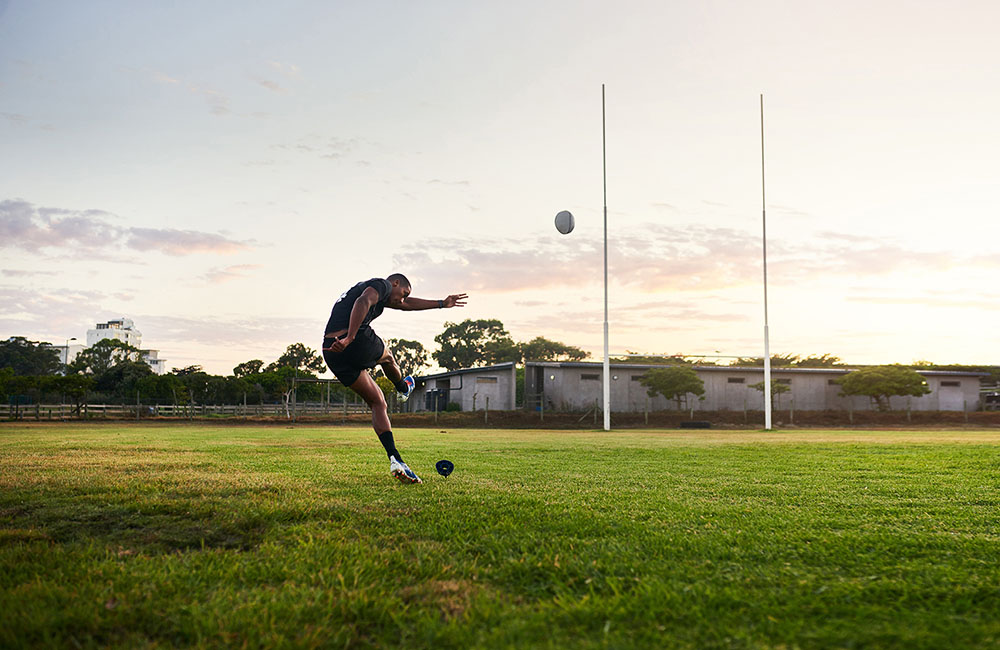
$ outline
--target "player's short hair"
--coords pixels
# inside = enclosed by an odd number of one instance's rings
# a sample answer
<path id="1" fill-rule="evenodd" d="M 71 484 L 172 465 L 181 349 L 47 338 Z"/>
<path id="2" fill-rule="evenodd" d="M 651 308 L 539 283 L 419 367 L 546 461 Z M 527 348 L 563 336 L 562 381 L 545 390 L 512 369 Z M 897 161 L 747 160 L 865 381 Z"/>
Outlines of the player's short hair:
<path id="1" fill-rule="evenodd" d="M 385 278 L 391 283 L 398 280 L 401 286 L 412 288 L 411 284 L 407 277 L 402 274 L 398 273 L 394 273 Z"/>

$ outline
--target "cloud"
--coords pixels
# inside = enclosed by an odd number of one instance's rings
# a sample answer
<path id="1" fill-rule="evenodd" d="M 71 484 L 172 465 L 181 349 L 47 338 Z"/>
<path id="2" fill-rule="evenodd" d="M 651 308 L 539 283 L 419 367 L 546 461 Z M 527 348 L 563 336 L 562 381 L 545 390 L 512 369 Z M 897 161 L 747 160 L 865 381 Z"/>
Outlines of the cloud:
<path id="1" fill-rule="evenodd" d="M 52 276 L 57 274 L 53 271 L 41 271 L 9 269 L 2 269 L 2 275 L 9 277 L 20 277 L 43 276 Z"/>
<path id="2" fill-rule="evenodd" d="M 498 293 L 602 283 L 603 241 L 574 234 L 568 237 L 553 236 L 530 239 L 445 238 L 414 241 L 405 252 L 394 254 L 393 265 L 416 277 L 434 277 L 436 282 L 465 290 Z M 761 282 L 762 248 L 759 234 L 730 228 L 714 228 L 697 225 L 673 226 L 647 223 L 609 238 L 609 272 L 612 283 L 645 291 L 705 291 L 753 285 Z M 768 240 L 769 284 L 799 286 L 831 276 L 868 278 L 898 273 L 944 272 L 970 264 L 1000 268 L 1000 258 L 966 258 L 948 251 L 915 251 L 885 239 L 847 234 L 824 233 L 821 237 L 802 241 Z"/>
<path id="3" fill-rule="evenodd" d="M 67 250 L 82 256 L 103 257 L 102 251 L 124 247 L 143 252 L 158 251 L 168 255 L 179 256 L 195 253 L 227 254 L 247 249 L 253 242 L 233 240 L 220 234 L 186 230 L 124 227 L 111 222 L 117 216 L 101 210 L 69 210 L 60 208 L 38 207 L 19 199 L 0 201 L 0 248 L 17 248 L 31 252 L 52 248 Z"/>
<path id="4" fill-rule="evenodd" d="M 256 82 L 263 87 L 275 92 L 283 93 L 287 90 L 281 86 L 277 83 L 269 80 L 263 79 L 257 79 Z"/>
<path id="5" fill-rule="evenodd" d="M 201 253 L 228 254 L 238 252 L 249 248 L 249 243 L 236 241 L 217 234 L 188 230 L 137 228 L 130 228 L 126 246 L 141 251 L 157 250 L 165 254 L 176 256 L 181 256 L 196 252 Z"/>
<path id="6" fill-rule="evenodd" d="M 299 67 L 293 64 L 287 64 L 274 61 L 270 61 L 266 64 L 273 70 L 290 79 L 299 79 L 301 76 L 301 71 Z"/>
<path id="7" fill-rule="evenodd" d="M 230 281 L 236 279 L 250 277 L 249 271 L 253 271 L 262 267 L 259 265 L 245 264 L 243 265 L 232 265 L 222 268 L 215 268 L 208 272 L 203 278 L 210 282 L 218 284 Z"/>
<path id="8" fill-rule="evenodd" d="M 310 135 L 299 139 L 296 143 L 288 144 L 284 143 L 271 145 L 271 149 L 314 155 L 328 159 L 338 159 L 343 158 L 352 153 L 360 146 L 361 140 L 355 138 L 323 137 L 315 135 Z"/>

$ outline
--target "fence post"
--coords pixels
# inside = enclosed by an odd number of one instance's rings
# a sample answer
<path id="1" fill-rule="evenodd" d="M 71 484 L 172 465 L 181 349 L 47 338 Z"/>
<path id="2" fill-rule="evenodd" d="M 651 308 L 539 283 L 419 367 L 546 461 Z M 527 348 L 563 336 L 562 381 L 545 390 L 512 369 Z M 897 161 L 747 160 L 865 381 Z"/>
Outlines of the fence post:
<path id="1" fill-rule="evenodd" d="M 644 419 L 645 425 L 648 426 L 649 420 L 649 399 L 648 394 L 645 401 L 645 406 Z"/>
<path id="2" fill-rule="evenodd" d="M 544 423 L 544 392 L 539 393 L 540 409 L 540 422 Z"/>
<path id="3" fill-rule="evenodd" d="M 594 426 L 596 429 L 598 422 L 598 414 L 599 402 L 598 398 L 595 398 L 594 415 Z"/>

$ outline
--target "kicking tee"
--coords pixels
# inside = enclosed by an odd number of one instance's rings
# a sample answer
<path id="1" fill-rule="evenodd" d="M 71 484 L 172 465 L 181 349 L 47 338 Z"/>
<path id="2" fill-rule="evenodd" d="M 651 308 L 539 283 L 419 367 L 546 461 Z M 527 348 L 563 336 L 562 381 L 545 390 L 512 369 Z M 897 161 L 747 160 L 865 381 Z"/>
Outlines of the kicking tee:
<path id="1" fill-rule="evenodd" d="M 378 294 L 378 301 L 369 309 L 358 331 L 370 328 L 370 322 L 382 314 L 390 294 L 392 286 L 386 279 L 374 278 L 364 282 L 360 282 L 343 294 L 339 298 L 332 308 L 331 315 L 328 321 L 325 332 L 331 332 L 348 329 L 352 310 L 356 301 L 368 287 L 374 288 Z"/>

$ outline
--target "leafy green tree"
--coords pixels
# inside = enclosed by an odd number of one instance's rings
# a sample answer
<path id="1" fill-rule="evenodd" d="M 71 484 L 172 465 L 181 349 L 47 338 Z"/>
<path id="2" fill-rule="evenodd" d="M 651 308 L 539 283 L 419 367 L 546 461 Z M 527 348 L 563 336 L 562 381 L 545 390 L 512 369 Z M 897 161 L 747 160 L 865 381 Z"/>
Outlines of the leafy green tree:
<path id="1" fill-rule="evenodd" d="M 669 400 L 674 400 L 679 411 L 682 407 L 682 401 L 689 393 L 701 397 L 705 394 L 704 384 L 692 367 L 678 366 L 677 367 L 659 368 L 650 369 L 640 377 L 640 384 L 647 388 L 647 393 L 651 398 L 661 394 Z"/>
<path id="2" fill-rule="evenodd" d="M 94 379 L 88 376 L 77 374 L 68 374 L 64 376 L 56 375 L 49 378 L 49 390 L 59 393 L 61 400 L 68 396 L 75 404 L 78 412 L 83 404 L 89 391 L 93 390 L 95 385 Z"/>
<path id="3" fill-rule="evenodd" d="M 588 353 L 579 348 L 541 337 L 537 337 L 528 342 L 519 344 L 521 359 L 525 361 L 579 361 L 589 357 Z"/>
<path id="4" fill-rule="evenodd" d="M 11 368 L 16 375 L 33 376 L 51 375 L 59 371 L 61 365 L 59 352 L 47 343 L 31 341 L 24 337 L 14 336 L 0 342 L 0 368 Z"/>
<path id="5" fill-rule="evenodd" d="M 794 365 L 797 367 L 810 368 L 821 368 L 842 366 L 843 365 L 839 357 L 827 354 L 816 356 L 811 356 L 797 360 Z"/>
<path id="6" fill-rule="evenodd" d="M 790 367 L 796 365 L 800 358 L 796 355 L 791 354 L 781 355 L 771 355 L 770 365 L 773 367 Z M 728 365 L 736 367 L 764 367 L 764 357 L 746 357 L 734 360 Z"/>
<path id="7" fill-rule="evenodd" d="M 102 339 L 90 347 L 83 349 L 67 367 L 67 372 L 87 374 L 99 377 L 121 362 L 129 362 L 144 363 L 141 351 L 137 348 L 117 339 Z"/>
<path id="8" fill-rule="evenodd" d="M 243 378 L 252 375 L 260 373 L 264 364 L 263 360 L 255 359 L 240 364 L 233 368 L 233 375 L 238 378 Z"/>
<path id="9" fill-rule="evenodd" d="M 102 392 L 115 395 L 121 399 L 134 398 L 140 380 L 153 374 L 152 369 L 143 361 L 122 360 L 101 373 L 94 376 L 96 390 Z"/>
<path id="10" fill-rule="evenodd" d="M 180 377 L 175 374 L 167 374 L 161 375 L 151 374 L 139 380 L 137 388 L 144 399 L 163 403 L 168 402 L 175 405 L 187 404 L 189 400 L 188 389 Z"/>
<path id="11" fill-rule="evenodd" d="M 495 319 L 487 319 L 473 320 L 469 319 L 459 323 L 446 322 L 444 331 L 434 338 L 441 348 L 433 353 L 433 357 L 442 368 L 453 370 L 469 367 L 485 366 L 504 362 L 520 360 L 520 350 L 500 321 Z"/>
<path id="12" fill-rule="evenodd" d="M 922 396 L 931 392 L 924 377 L 914 370 L 898 364 L 869 367 L 850 372 L 835 381 L 841 385 L 841 396 L 865 395 L 869 397 L 875 407 L 880 411 L 891 410 L 891 396 Z"/>
<path id="13" fill-rule="evenodd" d="M 288 346 L 283 354 L 274 362 L 268 365 L 265 370 L 272 371 L 285 367 L 293 368 L 305 373 L 322 373 L 326 368 L 324 359 L 314 350 L 301 343 L 295 343 Z"/>
<path id="14" fill-rule="evenodd" d="M 776 408 L 780 403 L 780 395 L 791 390 L 791 386 L 787 383 L 783 383 L 776 379 L 771 379 L 771 404 L 772 408 Z M 764 392 L 765 382 L 763 381 L 749 385 L 749 387 L 762 393 Z"/>
<path id="15" fill-rule="evenodd" d="M 651 356 L 637 355 L 633 351 L 627 350 L 628 356 L 612 357 L 611 360 L 616 363 L 624 363 L 650 365 L 692 366 L 696 363 L 683 355 L 660 356 Z M 711 363 L 702 363 L 699 365 L 715 365 Z"/>
<path id="16" fill-rule="evenodd" d="M 424 368 L 428 366 L 428 357 L 427 352 L 423 345 L 417 341 L 413 340 L 399 339 L 392 338 L 385 341 L 397 363 L 403 371 L 404 376 L 408 374 L 416 375 Z"/>

